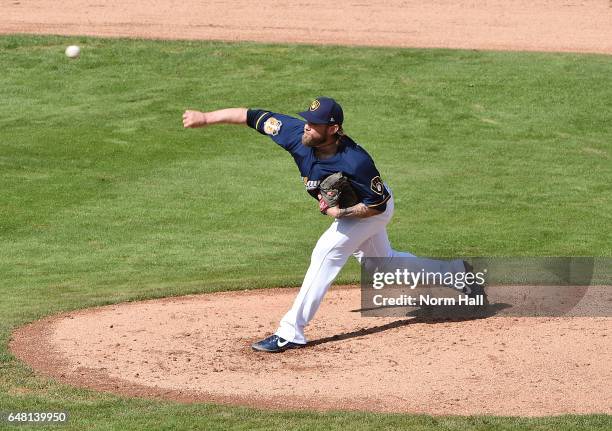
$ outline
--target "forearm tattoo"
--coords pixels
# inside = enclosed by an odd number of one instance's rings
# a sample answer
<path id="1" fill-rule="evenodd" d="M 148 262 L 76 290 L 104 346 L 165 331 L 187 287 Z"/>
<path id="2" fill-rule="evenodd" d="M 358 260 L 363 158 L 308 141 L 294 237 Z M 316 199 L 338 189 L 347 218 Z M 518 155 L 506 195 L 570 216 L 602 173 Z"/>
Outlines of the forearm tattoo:
<path id="1" fill-rule="evenodd" d="M 363 218 L 375 215 L 379 213 L 379 212 L 368 207 L 364 203 L 359 203 L 349 208 L 341 209 L 338 215 L 338 218 L 349 217 L 354 217 Z"/>

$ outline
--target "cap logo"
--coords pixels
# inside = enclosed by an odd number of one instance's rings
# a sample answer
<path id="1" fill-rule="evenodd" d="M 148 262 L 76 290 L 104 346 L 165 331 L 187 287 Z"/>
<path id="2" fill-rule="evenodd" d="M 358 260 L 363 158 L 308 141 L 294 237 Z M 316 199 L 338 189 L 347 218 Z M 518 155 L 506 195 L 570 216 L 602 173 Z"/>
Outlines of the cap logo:
<path id="1" fill-rule="evenodd" d="M 320 103 L 319 100 L 314 100 L 310 105 L 309 109 L 310 111 L 314 111 L 318 109 L 320 107 Z"/>

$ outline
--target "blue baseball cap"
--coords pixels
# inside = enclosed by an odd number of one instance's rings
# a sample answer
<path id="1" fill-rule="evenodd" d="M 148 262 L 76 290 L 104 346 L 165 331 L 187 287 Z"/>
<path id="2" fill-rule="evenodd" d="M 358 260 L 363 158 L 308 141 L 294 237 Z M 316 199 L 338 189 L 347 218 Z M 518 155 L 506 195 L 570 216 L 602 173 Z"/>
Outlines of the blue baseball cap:
<path id="1" fill-rule="evenodd" d="M 307 111 L 297 113 L 307 121 L 314 124 L 325 124 L 329 125 L 336 124 L 342 125 L 343 121 L 343 111 L 341 107 L 334 99 L 326 97 L 319 97 L 313 101 Z"/>

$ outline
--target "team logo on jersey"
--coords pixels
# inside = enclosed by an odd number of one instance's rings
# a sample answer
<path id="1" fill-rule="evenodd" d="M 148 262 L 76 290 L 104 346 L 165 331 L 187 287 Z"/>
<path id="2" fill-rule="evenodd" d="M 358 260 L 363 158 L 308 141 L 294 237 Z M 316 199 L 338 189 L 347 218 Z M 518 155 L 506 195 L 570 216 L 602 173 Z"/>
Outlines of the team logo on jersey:
<path id="1" fill-rule="evenodd" d="M 309 111 L 313 111 L 317 110 L 320 106 L 320 104 L 319 100 L 314 100 L 310 105 Z"/>
<path id="2" fill-rule="evenodd" d="M 264 132 L 269 135 L 274 136 L 278 135 L 279 131 L 280 131 L 282 126 L 282 122 L 273 117 L 271 117 L 265 121 L 264 126 Z"/>
<path id="3" fill-rule="evenodd" d="M 371 181 L 371 190 L 376 193 L 380 195 L 383 195 L 384 191 L 384 186 L 380 176 L 375 176 Z"/>
<path id="4" fill-rule="evenodd" d="M 308 177 L 303 177 L 304 184 L 306 188 L 306 190 L 315 190 L 318 188 L 321 181 L 319 180 L 309 180 Z"/>

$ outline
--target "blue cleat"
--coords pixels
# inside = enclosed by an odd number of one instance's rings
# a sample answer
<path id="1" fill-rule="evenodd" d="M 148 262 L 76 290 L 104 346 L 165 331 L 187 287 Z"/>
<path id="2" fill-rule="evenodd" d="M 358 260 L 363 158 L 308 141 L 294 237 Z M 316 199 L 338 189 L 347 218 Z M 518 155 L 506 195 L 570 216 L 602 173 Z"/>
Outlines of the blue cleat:
<path id="1" fill-rule="evenodd" d="M 278 353 L 290 349 L 294 349 L 301 348 L 305 346 L 305 344 L 300 344 L 288 341 L 276 335 L 272 335 L 252 345 L 253 350 L 258 351 L 274 353 Z"/>

